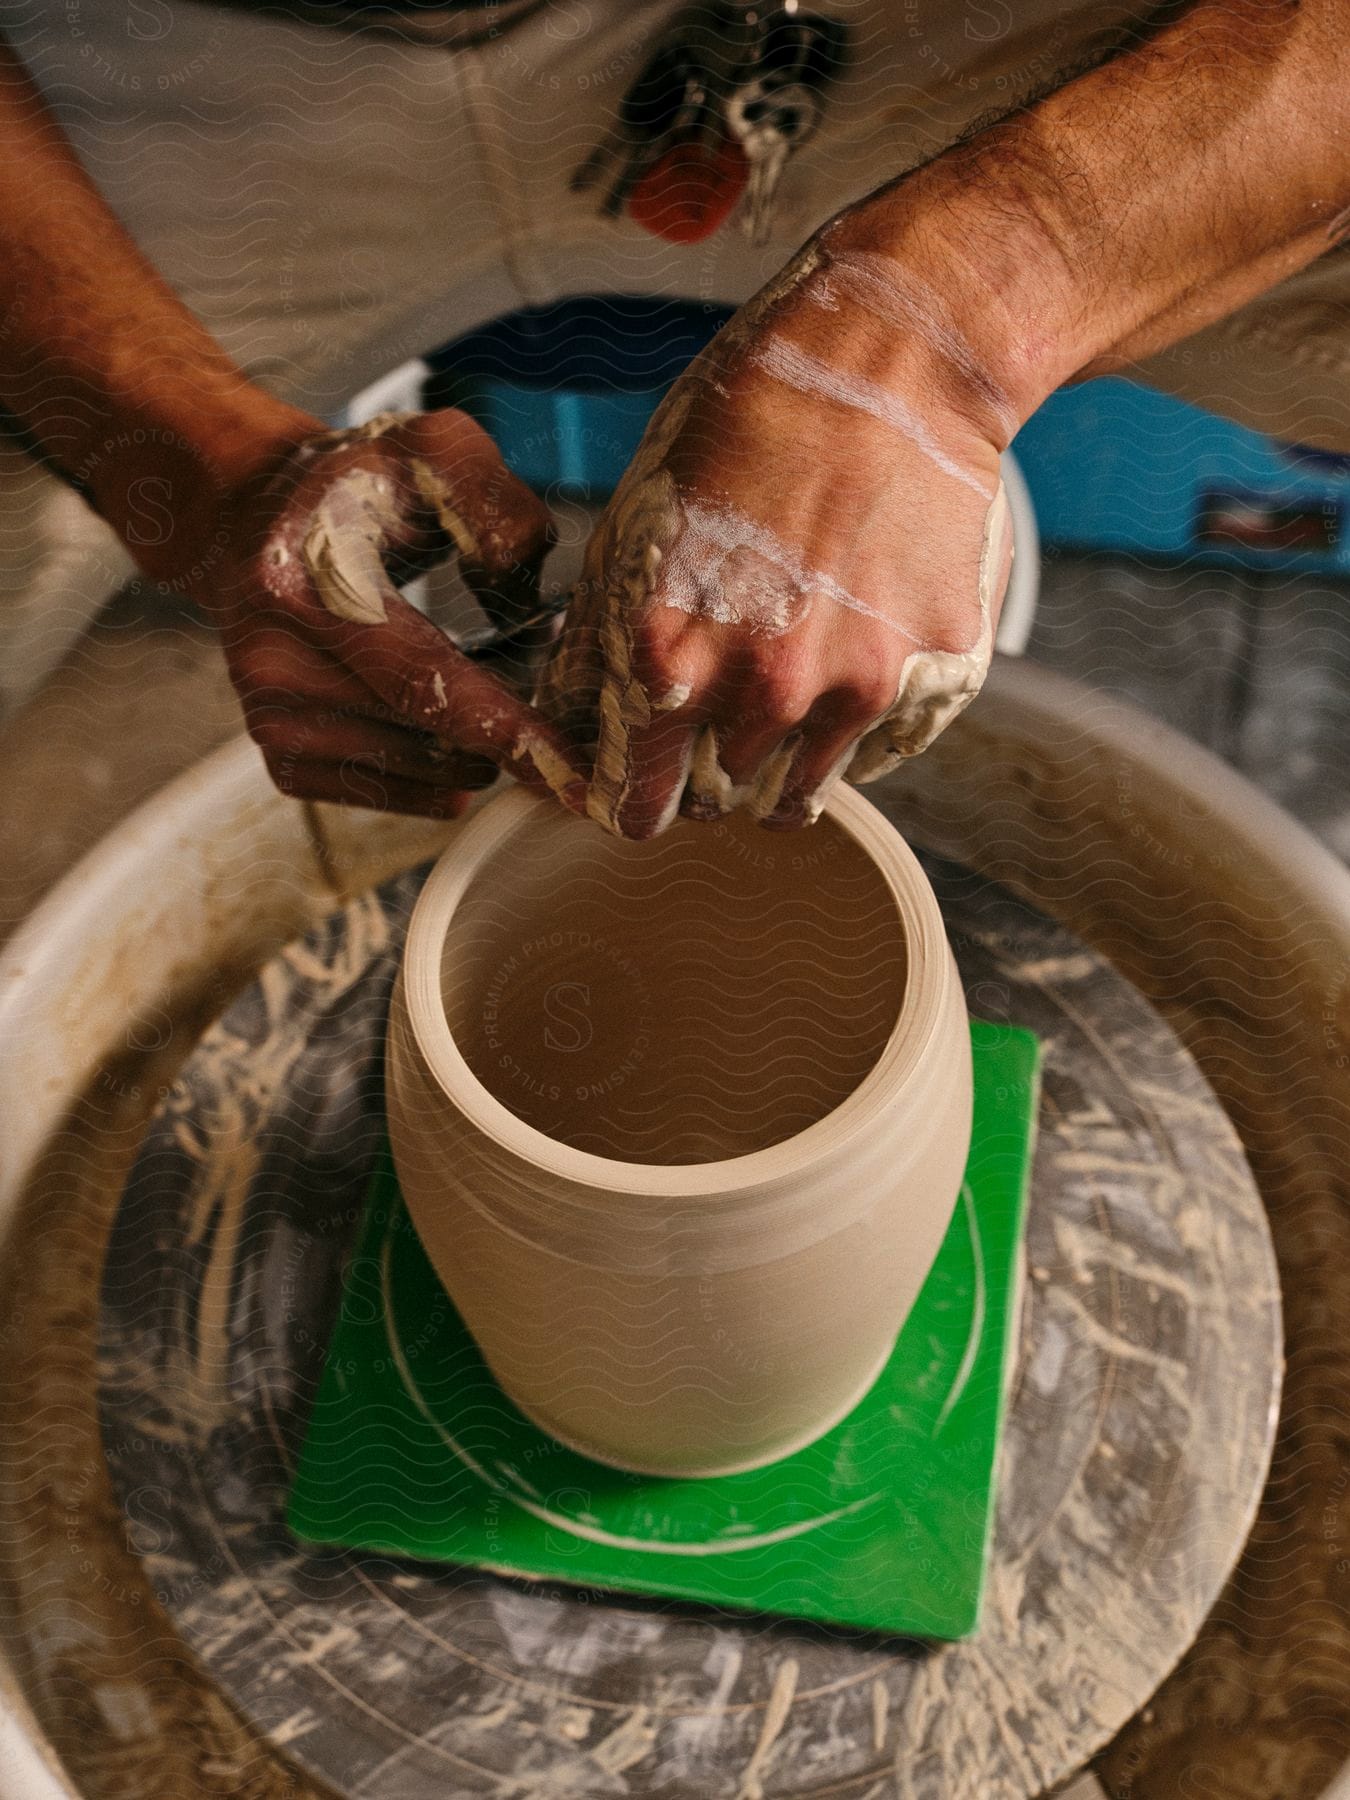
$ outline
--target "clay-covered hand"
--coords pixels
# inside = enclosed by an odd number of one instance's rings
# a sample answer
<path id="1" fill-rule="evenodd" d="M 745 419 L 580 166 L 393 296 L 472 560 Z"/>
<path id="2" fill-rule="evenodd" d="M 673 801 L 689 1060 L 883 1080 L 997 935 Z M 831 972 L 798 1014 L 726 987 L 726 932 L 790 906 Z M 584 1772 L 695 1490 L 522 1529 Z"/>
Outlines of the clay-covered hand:
<path id="1" fill-rule="evenodd" d="M 742 805 L 769 827 L 796 827 L 814 820 L 839 777 L 867 780 L 925 747 L 981 687 L 1012 555 L 1008 513 L 999 478 L 999 454 L 1012 428 L 1005 404 L 939 302 L 890 258 L 847 248 L 827 231 L 728 324 L 667 397 L 589 546 L 582 580 L 545 679 L 540 705 L 577 740 L 597 743 L 589 813 L 612 830 L 636 838 L 660 832 L 678 813 L 705 820 Z"/>
<path id="2" fill-rule="evenodd" d="M 506 469 L 492 441 L 462 412 L 384 415 L 352 430 L 315 434 L 291 449 L 230 502 L 221 532 L 222 555 L 204 558 L 194 586 L 221 629 L 230 672 L 243 701 L 247 723 L 278 786 L 288 795 L 432 817 L 454 817 L 501 770 L 581 811 L 586 800 L 586 765 L 516 689 L 460 652 L 445 634 L 399 596 L 394 584 L 452 554 L 492 621 L 507 631 L 536 607 L 539 568 L 550 539 L 545 506 Z"/>

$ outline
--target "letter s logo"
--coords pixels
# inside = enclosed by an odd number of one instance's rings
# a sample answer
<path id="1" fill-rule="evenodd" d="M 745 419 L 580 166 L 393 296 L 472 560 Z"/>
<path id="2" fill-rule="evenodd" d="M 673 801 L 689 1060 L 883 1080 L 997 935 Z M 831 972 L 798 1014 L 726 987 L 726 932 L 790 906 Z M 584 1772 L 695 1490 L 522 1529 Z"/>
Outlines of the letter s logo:
<path id="1" fill-rule="evenodd" d="M 147 1482 L 138 1486 L 126 1497 L 127 1520 L 126 1529 L 128 1541 L 136 1554 L 143 1557 L 166 1554 L 173 1542 L 170 1493 L 161 1485 Z"/>
<path id="2" fill-rule="evenodd" d="M 172 536 L 174 525 L 173 516 L 168 504 L 172 494 L 170 483 L 162 477 L 146 476 L 133 481 L 128 488 L 129 516 L 125 536 L 133 544 L 151 547 L 166 544 Z"/>
<path id="3" fill-rule="evenodd" d="M 978 42 L 990 42 L 1008 35 L 1013 22 L 1011 9 L 1005 0 L 987 0 L 987 4 L 978 4 L 973 0 L 968 0 L 964 31 L 967 38 Z M 973 18 L 972 14 L 981 21 L 978 25 Z"/>
<path id="4" fill-rule="evenodd" d="M 594 1031 L 587 1013 L 590 1002 L 590 987 L 586 984 L 568 981 L 553 984 L 546 992 L 543 1004 L 545 1015 L 551 1022 L 544 1030 L 544 1043 L 549 1050 L 556 1053 L 576 1053 L 587 1048 L 593 1040 Z"/>
<path id="5" fill-rule="evenodd" d="M 158 41 L 168 36 L 173 24 L 173 12 L 165 0 L 130 0 L 126 16 L 126 30 L 128 37 L 146 43 Z"/>

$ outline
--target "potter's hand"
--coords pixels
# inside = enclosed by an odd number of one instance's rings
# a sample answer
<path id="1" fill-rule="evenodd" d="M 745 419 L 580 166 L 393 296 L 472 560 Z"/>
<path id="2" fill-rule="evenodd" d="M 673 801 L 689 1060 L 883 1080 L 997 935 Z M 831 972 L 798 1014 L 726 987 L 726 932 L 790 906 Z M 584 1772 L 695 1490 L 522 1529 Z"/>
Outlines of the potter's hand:
<path id="1" fill-rule="evenodd" d="M 221 627 L 230 672 L 243 700 L 248 725 L 278 786 L 289 795 L 435 817 L 452 817 L 503 768 L 536 791 L 551 791 L 580 811 L 586 799 L 582 768 L 559 735 L 516 691 L 461 653 L 439 629 L 398 596 L 393 583 L 457 550 L 461 569 L 495 623 L 507 630 L 534 610 L 539 566 L 549 540 L 548 514 L 540 501 L 507 471 L 490 439 L 463 413 L 386 416 L 351 430 L 313 435 L 246 486 L 227 512 L 223 561 L 205 564 L 197 589 Z"/>
<path id="2" fill-rule="evenodd" d="M 860 777 L 922 747 L 978 686 L 1007 561 L 1006 530 L 995 508 L 996 451 L 1047 395 L 1071 378 L 1129 368 L 1228 314 L 1346 239 L 1350 216 L 1350 138 L 1341 125 L 1350 43 L 1341 1 L 1191 0 L 1079 77 L 992 122 L 842 215 L 734 324 L 670 400 L 601 529 L 547 699 L 565 717 L 567 683 L 593 684 L 600 751 L 590 810 L 621 833 L 656 832 L 679 807 L 705 814 L 742 799 L 773 824 L 804 822 L 842 766 Z M 1289 415 L 1295 436 L 1338 448 L 1345 434 L 1318 405 Z"/>
<path id="3" fill-rule="evenodd" d="M 903 271 L 826 236 L 730 323 L 667 398 L 588 549 L 586 568 L 540 702 L 577 740 L 598 739 L 589 812 L 612 830 L 636 838 L 658 833 L 678 812 L 705 820 L 742 805 L 769 827 L 802 826 L 815 818 L 841 775 L 865 781 L 925 747 L 981 686 L 1012 554 L 1007 510 L 999 482 L 999 452 L 1010 430 L 1004 403 L 941 313 L 907 299 Z"/>

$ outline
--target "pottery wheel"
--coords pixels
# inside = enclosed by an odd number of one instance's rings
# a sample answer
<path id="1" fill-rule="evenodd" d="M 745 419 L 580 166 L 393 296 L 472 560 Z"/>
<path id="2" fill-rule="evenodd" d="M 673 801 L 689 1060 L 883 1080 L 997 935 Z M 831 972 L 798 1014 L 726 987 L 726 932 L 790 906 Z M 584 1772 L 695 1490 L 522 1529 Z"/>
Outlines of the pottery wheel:
<path id="1" fill-rule="evenodd" d="M 163 1608 L 216 1683 L 257 1730 L 344 1796 L 748 1800 L 830 1795 L 875 1800 L 1026 1800 L 1074 1771 L 1140 1707 L 1189 1644 L 1243 1545 L 1267 1467 L 1279 1384 L 1278 1286 L 1262 1208 L 1231 1126 L 1178 1039 L 1126 982 L 1067 932 L 974 876 L 932 867 L 973 1014 L 1030 1026 L 1045 1043 L 1044 1093 L 1029 1220 L 1025 1295 L 983 1627 L 970 1642 L 936 1646 L 345 1553 L 301 1551 L 282 1525 L 282 1506 L 324 1355 L 379 1136 L 382 1028 L 416 876 L 359 900 L 274 961 L 204 1037 L 153 1123 L 122 1201 L 108 1250 L 100 1325 L 101 1403 L 106 1452 L 130 1532 Z"/>

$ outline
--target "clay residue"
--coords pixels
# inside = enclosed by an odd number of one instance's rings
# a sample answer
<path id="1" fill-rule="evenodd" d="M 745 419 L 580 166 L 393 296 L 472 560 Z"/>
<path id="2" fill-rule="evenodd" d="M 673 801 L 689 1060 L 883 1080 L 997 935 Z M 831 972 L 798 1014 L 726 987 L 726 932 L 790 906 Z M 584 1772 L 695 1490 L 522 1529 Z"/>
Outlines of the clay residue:
<path id="1" fill-rule="evenodd" d="M 390 589 L 382 558 L 390 534 L 403 520 L 392 478 L 369 469 L 355 469 L 341 475 L 322 496 L 303 544 L 305 560 L 321 601 L 333 616 L 361 624 L 379 624 L 387 621 L 386 597 Z M 481 551 L 479 539 L 451 500 L 447 482 L 423 458 L 411 457 L 407 464 L 417 495 L 462 556 L 478 559 Z M 382 412 L 359 426 L 325 435 L 306 444 L 298 454 L 307 462 L 318 454 L 378 439 L 416 415 Z"/>
<path id="2" fill-rule="evenodd" d="M 757 768 L 751 781 L 736 784 L 720 761 L 716 729 L 710 725 L 703 727 L 696 739 L 686 790 L 695 817 L 713 818 L 743 807 L 753 818 L 762 819 L 776 809 L 799 748 L 799 735 L 791 733 Z"/>
<path id="3" fill-rule="evenodd" d="M 632 738 L 660 712 L 676 711 L 692 698 L 688 683 L 674 681 L 658 701 L 648 692 L 635 647 L 642 620 L 657 607 L 758 636 L 783 637 L 803 624 L 821 601 L 835 604 L 880 624 L 909 644 L 890 709 L 836 763 L 804 804 L 805 818 L 815 820 L 839 778 L 866 782 L 926 748 L 980 691 L 992 658 L 995 608 L 1006 565 L 1012 523 L 1001 482 L 988 505 L 978 577 L 980 625 L 974 642 L 960 649 L 932 648 L 898 618 L 849 591 L 829 571 L 812 567 L 768 525 L 746 516 L 726 500 L 681 489 L 668 460 L 698 393 L 721 387 L 717 376 L 745 353 L 771 376 L 887 422 L 943 473 L 988 497 L 987 483 L 947 454 L 923 420 L 900 399 L 871 382 L 851 379 L 762 328 L 775 305 L 800 288 L 825 305 L 838 305 L 839 283 L 865 290 L 875 310 L 891 291 L 874 258 L 834 257 L 817 242 L 809 245 L 717 335 L 658 411 L 612 503 L 592 535 L 565 634 L 541 684 L 539 699 L 547 714 L 577 737 L 594 731 L 596 743 L 588 813 L 616 833 L 632 788 Z M 721 762 L 713 729 L 691 733 L 686 758 L 687 812 L 710 819 L 742 805 L 761 819 L 773 811 L 789 776 L 801 737 L 793 733 L 750 780 L 735 782 Z M 973 379 L 972 353 L 938 320 L 932 328 L 955 364 Z M 670 824 L 682 801 L 677 789 L 656 828 Z M 902 315 L 923 310 L 903 293 L 895 302 Z"/>
<path id="4" fill-rule="evenodd" d="M 353 470 L 332 485 L 318 505 L 304 543 L 304 558 L 320 600 L 334 617 L 360 624 L 382 624 L 388 621 L 385 597 L 390 585 L 381 558 L 390 528 L 398 523 L 398 510 L 389 478 L 364 470 Z"/>
<path id="5" fill-rule="evenodd" d="M 166 1048 L 105 1063 L 90 1092 L 56 1134 L 20 1205 L 0 1279 L 9 1340 L 25 1342 L 29 1354 L 5 1358 L 0 1407 L 8 1451 L 0 1482 L 4 1579 L 10 1596 L 15 1654 L 41 1726 L 82 1794 L 107 1800 L 133 1793 L 146 1799 L 323 1800 L 329 1790 L 305 1776 L 243 1722 L 184 1645 L 159 1606 L 110 1485 L 99 1433 L 94 1333 L 103 1245 L 125 1174 L 155 1099 L 205 1020 L 182 1013 Z"/>
<path id="6" fill-rule="evenodd" d="M 634 625 L 655 590 L 662 561 L 681 534 L 683 520 L 672 475 L 664 466 L 665 453 L 685 421 L 691 401 L 689 393 L 677 390 L 660 406 L 619 488 L 588 543 L 582 574 L 569 609 L 568 627 L 544 673 L 537 698 L 547 716 L 579 735 L 587 721 L 577 711 L 591 695 L 598 715 L 598 734 L 588 807 L 591 818 L 617 832 L 618 817 L 629 788 L 629 733 L 651 723 L 653 703 L 634 665 Z"/>
<path id="7" fill-rule="evenodd" d="M 899 762 L 926 749 L 981 690 L 992 659 L 994 635 L 993 609 L 1011 539 L 1011 514 L 1001 482 L 986 517 L 978 575 L 980 630 L 975 644 L 966 651 L 920 650 L 908 658 L 902 668 L 897 699 L 883 721 L 863 738 L 848 767 L 848 778 L 859 785 L 877 778 Z"/>
<path id="8" fill-rule="evenodd" d="M 800 1671 L 796 1659 L 786 1658 L 776 1672 L 759 1738 L 752 1756 L 743 1773 L 736 1800 L 764 1800 L 763 1774 L 791 1710 Z"/>
<path id="9" fill-rule="evenodd" d="M 297 460 L 309 462 L 326 451 L 356 443 L 373 441 L 389 431 L 420 416 L 416 413 L 387 410 L 373 415 L 358 425 L 337 428 L 308 438 L 295 452 Z"/>
<path id="10" fill-rule="evenodd" d="M 454 544 L 460 555 L 473 560 L 481 557 L 481 546 L 477 537 L 461 513 L 450 504 L 449 493 L 445 480 L 421 458 L 412 458 L 409 465 L 419 496 L 434 514 L 442 529 Z"/>
<path id="11" fill-rule="evenodd" d="M 823 235 L 824 250 L 811 279 L 802 284 L 803 299 L 824 310 L 837 313 L 842 304 L 857 305 L 897 331 L 916 333 L 948 364 L 972 393 L 978 395 L 1009 440 L 1021 424 L 1009 397 L 994 380 L 950 316 L 946 301 L 914 271 L 881 254 L 828 248 L 832 234 L 828 229 Z"/>
<path id="12" fill-rule="evenodd" d="M 520 736 L 512 746 L 511 754 L 516 763 L 527 762 L 533 766 L 553 794 L 565 799 L 578 785 L 579 777 L 563 756 L 550 744 L 542 732 L 528 731 Z"/>
<path id="13" fill-rule="evenodd" d="M 807 571 L 773 531 L 726 504 L 714 504 L 676 494 L 681 533 L 668 558 L 658 604 L 690 615 L 733 626 L 757 636 L 782 636 L 803 622 L 812 610 L 814 593 L 827 579 Z"/>
<path id="14" fill-rule="evenodd" d="M 888 426 L 912 444 L 936 469 L 980 494 L 988 496 L 987 484 L 944 450 L 925 421 L 897 394 L 874 381 L 842 371 L 782 337 L 765 337 L 749 359 L 767 374 L 805 394 L 821 397 L 839 406 L 859 411 Z"/>

